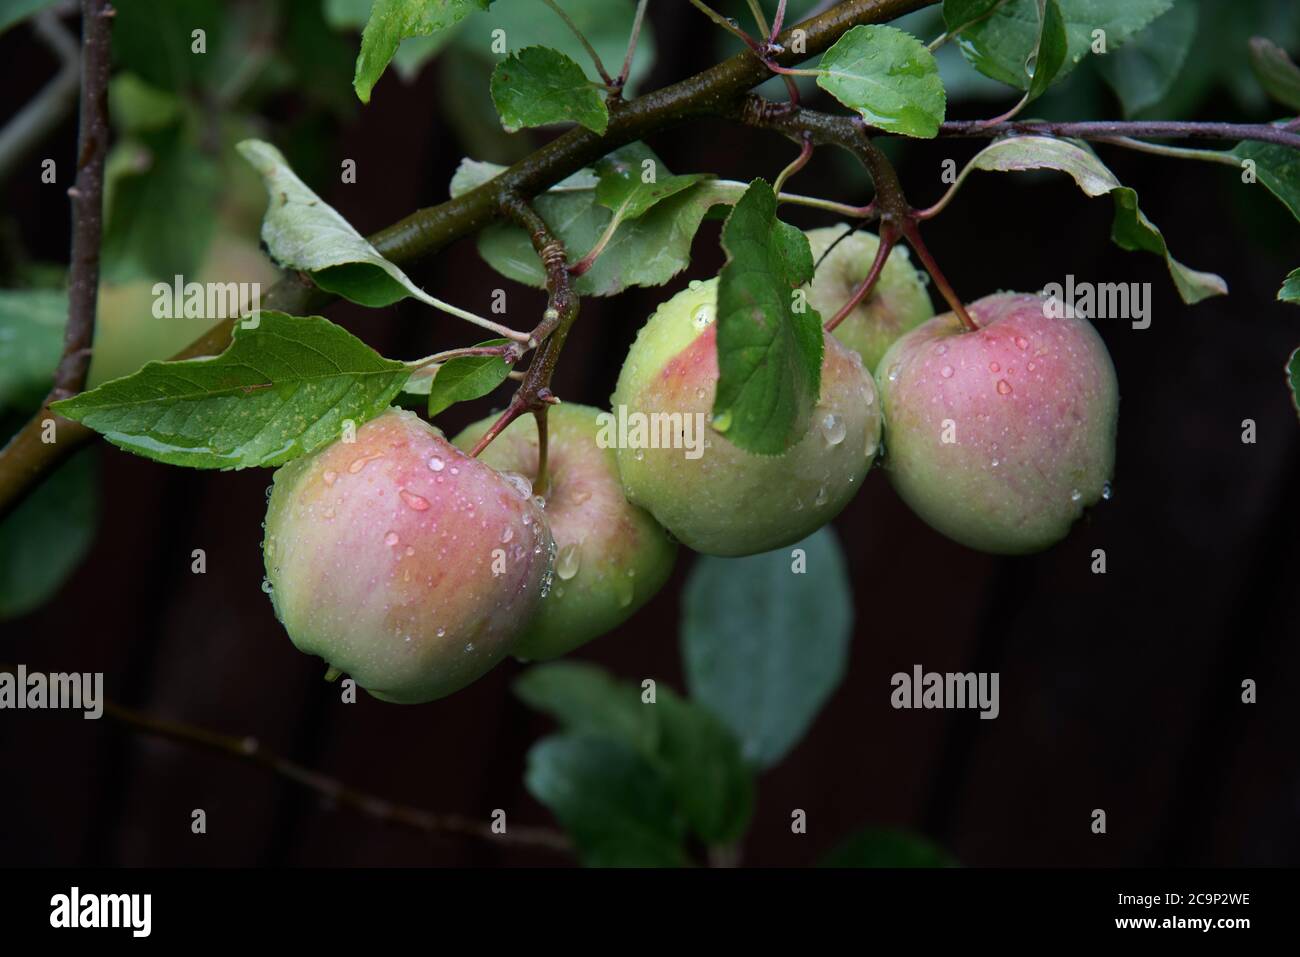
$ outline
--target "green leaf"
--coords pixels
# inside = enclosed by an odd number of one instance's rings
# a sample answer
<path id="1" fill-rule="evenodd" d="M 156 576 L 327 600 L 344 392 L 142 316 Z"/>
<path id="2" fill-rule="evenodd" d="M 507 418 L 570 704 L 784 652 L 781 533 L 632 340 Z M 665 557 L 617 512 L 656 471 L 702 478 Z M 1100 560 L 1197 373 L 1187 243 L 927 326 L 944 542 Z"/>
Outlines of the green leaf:
<path id="1" fill-rule="evenodd" d="M 722 244 L 729 257 L 719 276 L 717 315 L 717 353 L 719 376 L 713 409 L 713 426 L 740 448 L 758 454 L 779 455 L 797 443 L 807 431 L 819 395 L 823 344 L 821 321 L 815 309 L 803 303 L 796 312 L 793 292 L 812 278 L 813 264 L 808 240 L 802 232 L 776 218 L 777 202 L 769 184 L 758 178 L 735 205 L 722 230 Z"/>
<path id="2" fill-rule="evenodd" d="M 834 535 L 828 526 L 792 548 L 734 560 L 701 556 L 685 585 L 681 638 L 683 662 L 692 698 L 716 713 L 740 740 L 745 760 L 763 769 L 778 763 L 804 736 L 819 710 L 841 681 L 847 665 L 853 610 L 846 565 Z M 795 566 L 794 550 L 803 550 L 804 565 Z"/>
<path id="3" fill-rule="evenodd" d="M 869 125 L 894 133 L 927 138 L 935 137 L 945 115 L 946 97 L 934 57 L 924 44 L 906 32 L 890 26 L 858 25 L 844 33 L 821 59 L 816 83 L 846 106 L 858 112 Z"/>
<path id="4" fill-rule="evenodd" d="M 1096 60 L 1099 71 L 1119 97 L 1126 116 L 1131 116 L 1156 105 L 1169 93 L 1183 68 L 1196 37 L 1198 22 L 1198 7 L 1192 0 L 1177 0 L 1174 6 L 1119 50 Z"/>
<path id="5" fill-rule="evenodd" d="M 149 362 L 138 372 L 55 404 L 54 410 L 97 431 L 122 449 L 168 464 L 221 469 L 277 466 L 337 439 L 346 419 L 358 426 L 385 410 L 409 374 L 406 364 L 381 357 L 342 328 L 321 317 L 301 318 L 264 310 L 255 326 L 238 323 L 231 346 L 220 356 L 171 362 Z"/>
<path id="6" fill-rule="evenodd" d="M 1165 258 L 1170 274 L 1183 301 L 1192 304 L 1216 295 L 1226 295 L 1228 291 L 1226 282 L 1216 274 L 1190 269 L 1171 256 L 1162 233 L 1140 209 L 1136 191 L 1128 187 L 1118 187 L 1111 192 L 1115 202 L 1115 215 L 1112 225 L 1112 240 L 1123 249 L 1130 251 L 1146 251 Z"/>
<path id="7" fill-rule="evenodd" d="M 1063 16 L 1057 0 L 1039 0 L 1040 26 L 1039 34 L 1033 51 L 1025 63 L 1025 70 L 1030 79 L 1027 92 L 1030 100 L 1035 99 L 1045 93 L 1061 70 L 1068 52 L 1068 43 Z"/>
<path id="8" fill-rule="evenodd" d="M 608 110 L 599 88 L 590 81 L 577 63 L 558 51 L 534 45 L 514 53 L 498 64 L 491 77 L 491 94 L 503 125 L 508 131 L 571 121 L 576 122 L 598 134 L 603 134 L 608 126 Z"/>
<path id="9" fill-rule="evenodd" d="M 409 295 L 438 309 L 446 306 L 416 286 L 400 268 L 383 257 L 372 244 L 296 176 L 276 147 L 259 140 L 245 140 L 236 147 L 262 176 L 270 199 L 260 235 L 270 255 L 285 269 L 308 271 L 319 287 L 371 308 L 389 305 Z"/>
<path id="10" fill-rule="evenodd" d="M 624 221 L 638 218 L 658 203 L 707 178 L 707 174 L 660 175 L 659 162 L 647 148 L 643 150 L 644 155 L 639 156 L 635 148 L 638 144 L 632 145 L 597 162 L 594 168 L 598 178 L 595 196 L 597 204 L 613 211 L 620 212 Z M 646 174 L 653 177 L 649 183 L 644 180 Z"/>
<path id="11" fill-rule="evenodd" d="M 1298 348 L 1290 355 L 1285 371 L 1288 378 L 1288 384 L 1291 392 L 1293 406 L 1300 416 L 1300 348 Z"/>
<path id="12" fill-rule="evenodd" d="M 1211 296 L 1227 294 L 1227 284 L 1216 274 L 1190 269 L 1172 256 L 1161 233 L 1139 208 L 1137 193 L 1121 183 L 1089 148 L 1074 141 L 1042 136 L 1014 136 L 995 142 L 978 153 L 960 173 L 954 188 L 958 188 L 973 170 L 1004 172 L 1046 169 L 1054 169 L 1070 175 L 1089 198 L 1110 194 L 1115 200 L 1115 215 L 1112 227 L 1112 240 L 1123 249 L 1147 251 L 1162 256 L 1183 301 L 1190 304 Z"/>
<path id="13" fill-rule="evenodd" d="M 132 73 L 120 73 L 111 80 L 109 87 L 109 115 L 115 127 L 129 133 L 137 133 L 165 128 L 178 122 L 182 117 L 182 100 L 172 92 L 154 87 Z"/>
<path id="14" fill-rule="evenodd" d="M 428 394 L 427 415 L 432 418 L 456 403 L 475 399 L 490 393 L 506 379 L 513 365 L 501 356 L 490 355 L 486 356 L 465 356 L 450 358 L 434 369 L 431 376 L 425 377 L 415 373 L 403 388 L 408 392 Z M 478 344 L 478 346 L 506 345 L 507 339 L 493 339 Z"/>
<path id="15" fill-rule="evenodd" d="M 957 36 L 958 45 L 970 63 L 984 75 L 1027 92 L 1033 83 L 1025 70 L 1026 61 L 1037 45 L 1041 21 L 1038 14 L 1038 0 L 1006 0 L 981 18 L 960 20 L 975 6 L 963 3 L 950 19 L 947 2 L 944 11 L 951 31 L 955 22 L 968 24 Z M 1058 0 L 1064 23 L 1068 52 L 1055 79 L 1062 79 L 1092 50 L 1095 30 L 1103 30 L 1107 52 L 1111 54 L 1144 27 L 1169 9 L 1174 0 Z"/>
<path id="16" fill-rule="evenodd" d="M 531 667 L 515 684 L 516 694 L 529 705 L 554 717 L 565 731 L 608 737 L 637 750 L 668 786 L 675 803 L 700 839 L 711 845 L 729 844 L 742 836 L 752 815 L 754 796 L 753 774 L 743 761 L 738 741 L 714 715 L 663 686 L 657 687 L 655 702 L 643 702 L 640 691 L 630 684 L 613 680 L 603 669 L 583 663 L 557 662 Z"/>
<path id="17" fill-rule="evenodd" d="M 1269 39 L 1262 37 L 1252 37 L 1249 46 L 1251 66 L 1261 85 L 1274 100 L 1294 111 L 1300 111 L 1300 69 L 1283 48 Z"/>
<path id="18" fill-rule="evenodd" d="M 133 279 L 192 275 L 198 268 L 209 245 L 216 221 L 214 212 L 223 191 L 218 162 L 199 148 L 194 129 L 187 123 L 164 128 L 141 132 L 115 144 L 107 161 L 112 175 L 106 173 L 106 221 L 103 240 L 104 277 L 111 282 L 124 282 Z"/>
<path id="19" fill-rule="evenodd" d="M 678 696 L 668 688 L 659 688 L 654 708 L 659 727 L 657 756 L 678 804 L 696 835 L 709 846 L 724 846 L 738 841 L 745 833 L 752 817 L 755 798 L 754 774 L 745 763 L 738 740 L 720 720 L 704 708 Z"/>
<path id="20" fill-rule="evenodd" d="M 402 39 L 391 61 L 401 78 L 408 82 L 418 76 L 424 65 L 447 46 L 464 25 L 462 20 L 446 28 L 427 36 L 415 35 Z M 325 0 L 323 10 L 325 24 L 335 30 L 362 30 L 369 20 L 373 0 Z"/>
<path id="21" fill-rule="evenodd" d="M 713 206 L 733 204 L 744 192 L 744 185 L 706 179 L 662 199 L 640 217 L 622 222 L 595 264 L 574 283 L 576 291 L 582 296 L 610 296 L 632 286 L 653 286 L 663 284 L 689 265 L 692 242 L 700 224 Z M 564 244 L 572 263 L 583 257 L 603 235 L 614 214 L 597 201 L 598 175 L 586 168 L 534 199 L 533 206 Z M 509 224 L 493 224 L 478 234 L 478 247 L 483 259 L 505 277 L 539 289 L 544 287 L 546 277 L 526 231 Z M 465 159 L 451 182 L 453 197 L 484 183 L 503 168 Z M 612 162 L 653 160 L 664 178 L 669 175 L 662 163 L 643 144 L 634 144 L 611 153 Z"/>
<path id="22" fill-rule="evenodd" d="M 65 291 L 34 289 L 30 290 L 0 290 L 0 410 L 30 411 L 39 405 L 51 386 L 54 371 L 60 360 L 68 311 L 68 300 Z"/>
<path id="23" fill-rule="evenodd" d="M 567 25 L 557 16 L 539 6 L 539 0 L 495 0 L 490 12 L 478 16 L 454 37 L 456 49 L 474 58 L 481 64 L 494 66 L 501 59 L 492 41 L 495 35 L 503 36 L 511 52 L 533 46 L 541 46 L 556 50 L 578 63 L 587 64 L 590 56 Z M 637 0 L 556 0 L 588 40 L 608 69 L 617 70 L 623 63 Z M 625 93 L 629 97 L 647 75 L 654 61 L 655 49 L 652 24 L 649 16 L 643 24 Z"/>
<path id="24" fill-rule="evenodd" d="M 118 0 L 114 4 L 112 64 L 115 70 L 132 72 L 154 87 L 179 94 L 191 92 L 197 87 L 215 89 L 228 78 L 226 51 L 228 33 L 237 32 L 239 19 L 219 0 Z M 194 30 L 203 30 L 204 53 L 194 53 Z M 245 58 L 248 52 L 245 47 L 238 52 Z"/>
<path id="25" fill-rule="evenodd" d="M 553 812 L 575 843 L 582 863 L 588 866 L 685 866 L 688 862 L 684 849 L 685 826 L 667 785 L 651 765 L 631 746 L 608 736 L 562 735 L 544 738 L 529 751 L 524 781 L 529 793 Z"/>
<path id="26" fill-rule="evenodd" d="M 833 868 L 931 868 L 954 867 L 957 863 L 947 853 L 927 840 L 911 834 L 895 830 L 867 829 L 850 837 L 822 860 L 819 866 Z"/>
<path id="27" fill-rule="evenodd" d="M 1296 218 L 1300 220 L 1300 152 L 1281 145 L 1248 141 L 1239 144 L 1232 150 L 1232 154 L 1242 160 L 1254 161 L 1257 177 L 1292 213 Z"/>
<path id="28" fill-rule="evenodd" d="M 606 735 L 629 745 L 648 758 L 657 753 L 659 732 L 654 705 L 642 703 L 640 692 L 630 684 L 614 680 L 603 668 L 582 662 L 560 661 L 529 667 L 513 684 L 514 693 L 528 706 L 551 716 L 566 731 Z"/>
<path id="29" fill-rule="evenodd" d="M 1279 290 L 1277 297 L 1278 301 L 1291 302 L 1300 304 L 1300 267 L 1290 273 L 1286 278 L 1283 285 Z"/>
<path id="30" fill-rule="evenodd" d="M 0 524 L 0 620 L 17 617 L 38 608 L 53 596 L 84 558 L 94 540 L 99 508 L 99 497 L 95 455 L 83 451 L 58 468 Z"/>
<path id="31" fill-rule="evenodd" d="M 399 45 L 405 38 L 436 35 L 450 28 L 476 10 L 487 10 L 492 0 L 375 0 L 369 19 L 364 29 L 354 80 L 354 87 L 360 100 L 368 104 L 374 86 L 398 50 Z"/>

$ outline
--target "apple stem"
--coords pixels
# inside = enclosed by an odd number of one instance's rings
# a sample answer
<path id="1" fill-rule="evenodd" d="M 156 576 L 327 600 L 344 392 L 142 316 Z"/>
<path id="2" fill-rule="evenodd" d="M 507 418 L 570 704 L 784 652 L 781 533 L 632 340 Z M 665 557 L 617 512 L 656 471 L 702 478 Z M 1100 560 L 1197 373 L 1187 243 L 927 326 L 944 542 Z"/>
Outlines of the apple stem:
<path id="1" fill-rule="evenodd" d="M 890 254 L 898 239 L 897 229 L 890 224 L 883 224 L 880 232 L 879 243 L 874 260 L 868 272 L 851 297 L 824 326 L 825 331 L 830 333 L 869 295 L 879 278 Z"/>
<path id="2" fill-rule="evenodd" d="M 916 219 L 911 217 L 902 227 L 903 234 L 932 278 L 943 297 L 968 331 L 977 331 L 979 327 L 972 319 L 961 300 L 947 280 L 922 239 Z"/>
<path id="3" fill-rule="evenodd" d="M 538 460 L 533 485 L 534 492 L 545 498 L 549 489 L 548 456 L 548 427 L 547 414 L 549 406 L 545 404 L 533 411 L 538 435 Z"/>

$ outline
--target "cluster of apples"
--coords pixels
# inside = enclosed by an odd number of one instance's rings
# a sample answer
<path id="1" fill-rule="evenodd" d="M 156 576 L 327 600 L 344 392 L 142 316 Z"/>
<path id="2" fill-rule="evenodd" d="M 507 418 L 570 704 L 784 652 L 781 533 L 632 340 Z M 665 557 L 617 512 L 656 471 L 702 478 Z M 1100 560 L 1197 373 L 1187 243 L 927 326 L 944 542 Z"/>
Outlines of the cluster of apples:
<path id="1" fill-rule="evenodd" d="M 1038 295 L 999 293 L 967 307 L 978 329 L 970 332 L 953 313 L 935 316 L 922 278 L 901 248 L 891 255 L 876 290 L 825 339 L 820 396 L 808 434 L 782 456 L 758 456 L 742 450 L 711 428 L 699 456 L 669 446 L 604 448 L 599 410 L 565 402 L 550 410 L 547 474 L 536 484 L 539 439 L 531 416 L 515 421 L 475 459 L 467 454 L 491 423 L 484 419 L 450 441 L 412 412 L 393 409 L 360 427 L 353 442 L 340 441 L 278 469 L 268 509 L 264 555 L 276 611 L 298 649 L 318 655 L 380 699 L 408 703 L 431 701 L 466 686 L 508 655 L 537 660 L 560 655 L 620 625 L 655 594 L 671 573 L 678 542 L 709 555 L 738 556 L 788 546 L 827 523 L 849 502 L 878 459 L 901 497 L 933 528 L 970 547 L 1001 555 L 1040 551 L 1063 537 L 1084 509 L 1104 496 L 1113 465 L 1118 398 L 1115 371 L 1101 338 L 1086 320 L 1051 318 Z M 663 304 L 640 331 L 623 367 L 611 404 L 628 412 L 709 416 L 718 377 L 714 312 L 718 281 L 696 282 Z M 814 309 L 829 317 L 847 300 L 875 257 L 876 237 L 837 226 L 808 234 L 819 268 L 806 294 Z"/>

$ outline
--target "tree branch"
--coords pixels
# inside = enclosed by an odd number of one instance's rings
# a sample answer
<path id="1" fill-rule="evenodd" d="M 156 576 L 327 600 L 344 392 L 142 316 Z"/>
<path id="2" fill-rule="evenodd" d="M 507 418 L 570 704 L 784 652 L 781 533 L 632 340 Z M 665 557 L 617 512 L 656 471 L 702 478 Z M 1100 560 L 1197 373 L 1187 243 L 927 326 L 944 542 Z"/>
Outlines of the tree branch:
<path id="1" fill-rule="evenodd" d="M 1151 121 L 1082 121 L 1078 122 L 1022 121 L 1003 122 L 990 125 L 983 121 L 951 121 L 941 124 L 938 136 L 949 138 L 991 138 L 1009 134 L 1053 136 L 1105 141 L 1117 138 L 1145 137 L 1199 140 L 1243 140 L 1270 143 L 1300 150 L 1300 133 L 1290 132 L 1284 128 L 1267 124 L 1239 124 L 1215 122 Z"/>
<path id="2" fill-rule="evenodd" d="M 53 384 L 40 409 L 0 452 L 0 521 L 6 516 L 32 487 L 94 435 L 78 424 L 56 415 L 48 408 L 51 403 L 78 393 L 84 386 L 92 351 L 98 290 L 104 166 L 109 136 L 107 93 L 111 51 L 111 19 L 114 13 L 106 0 L 82 0 L 83 35 L 77 173 L 74 186 L 68 191 L 72 209 L 72 243 L 68 294 L 69 310 L 61 359 L 55 371 Z M 55 441 L 45 442 L 46 422 L 53 420 Z"/>
<path id="3" fill-rule="evenodd" d="M 611 113 L 609 127 L 603 136 L 578 127 L 566 132 L 480 186 L 435 207 L 422 209 L 368 238 L 380 253 L 401 266 L 428 256 L 454 240 L 475 232 L 504 214 L 506 197 L 529 199 L 616 148 L 699 116 L 741 118 L 742 107 L 763 110 L 790 106 L 742 96 L 772 75 L 769 66 L 748 50 L 690 78 L 630 100 Z M 1124 135 L 1196 139 L 1253 140 L 1300 148 L 1300 133 L 1261 124 L 1149 122 L 1093 122 L 1081 123 L 1015 122 L 983 127 L 978 120 L 943 123 L 939 136 L 990 138 L 1010 133 L 1037 134 L 1104 140 Z M 822 52 L 853 26 L 887 21 L 933 4 L 938 0 L 848 0 L 787 30 L 774 42 L 773 63 L 792 65 Z M 39 443 L 43 409 L 0 453 L 0 520 L 6 515 L 48 471 L 94 437 L 94 433 L 74 423 L 61 422 L 58 443 Z M 262 299 L 265 308 L 300 314 L 318 311 L 333 298 L 312 285 L 309 277 L 297 273 L 285 275 Z M 802 111 L 797 125 L 822 143 L 852 131 L 855 118 Z M 174 358 L 216 354 L 229 345 L 232 319 L 218 325 Z M 795 29 L 804 31 L 803 53 L 791 52 L 791 36 Z"/>
<path id="4" fill-rule="evenodd" d="M 720 114 L 731 109 L 736 99 L 769 77 L 769 69 L 749 52 L 740 53 L 697 75 L 628 101 L 612 112 L 606 134 L 598 135 L 579 127 L 562 134 L 484 184 L 442 204 L 416 212 L 368 238 L 383 256 L 402 266 L 432 254 L 454 240 L 473 233 L 503 215 L 503 198 L 511 196 L 530 198 L 620 146 L 671 127 L 688 118 Z M 45 474 L 94 438 L 96 433 L 76 423 L 60 421 L 58 442 L 41 443 L 42 420 L 49 415 L 42 409 L 0 451 L 0 521 L 17 506 Z M 775 58 L 790 64 L 822 52 L 852 26 L 888 21 L 937 2 L 933 0 L 848 0 L 795 26 L 780 38 L 788 49 L 793 29 L 804 30 L 804 53 L 780 52 Z M 283 277 L 263 296 L 263 308 L 301 315 L 323 308 L 333 298 L 315 287 L 307 276 L 294 272 Z M 173 358 L 179 359 L 220 353 L 230 342 L 234 319 L 220 323 Z"/>
<path id="5" fill-rule="evenodd" d="M 536 417 L 538 433 L 538 465 L 533 487 L 544 496 L 547 486 L 547 409 L 559 401 L 550 388 L 550 382 L 561 350 L 578 313 L 580 300 L 573 288 L 565 247 L 542 218 L 525 200 L 517 196 L 508 196 L 502 200 L 505 213 L 527 232 L 543 266 L 548 294 L 548 306 L 532 337 L 538 348 L 510 404 L 488 430 L 472 450 L 471 455 L 477 456 L 517 417 L 530 411 Z"/>
<path id="6" fill-rule="evenodd" d="M 104 166 L 110 132 L 108 120 L 107 92 L 111 57 L 111 22 L 114 12 L 106 0 L 82 0 L 83 55 L 78 146 L 78 167 L 75 185 L 68 191 L 72 201 L 72 238 L 69 286 L 69 314 L 62 358 L 55 372 L 53 387 L 45 404 L 77 394 L 84 386 L 91 358 L 99 282 Z"/>
<path id="7" fill-rule="evenodd" d="M 572 853 L 572 847 L 566 836 L 557 831 L 538 827 L 516 827 L 497 834 L 487 823 L 453 814 L 438 814 L 422 809 L 394 803 L 360 791 L 322 773 L 312 770 L 269 751 L 255 737 L 236 737 L 175 721 L 156 717 L 105 700 L 102 707 L 105 715 L 130 729 L 228 757 L 263 768 L 319 795 L 328 801 L 353 809 L 366 816 L 434 836 L 457 835 L 515 846 L 540 848 L 562 853 Z M 14 665 L 0 664 L 0 671 L 13 673 L 18 669 Z"/>

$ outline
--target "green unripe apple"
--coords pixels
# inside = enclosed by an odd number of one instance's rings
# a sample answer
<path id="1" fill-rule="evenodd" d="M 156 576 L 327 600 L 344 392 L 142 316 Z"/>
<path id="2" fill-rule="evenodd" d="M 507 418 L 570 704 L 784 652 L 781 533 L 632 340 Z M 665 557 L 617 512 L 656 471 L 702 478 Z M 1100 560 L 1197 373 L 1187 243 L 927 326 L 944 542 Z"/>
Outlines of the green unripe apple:
<path id="1" fill-rule="evenodd" d="M 544 515 L 556 545 L 555 581 L 512 653 L 522 659 L 545 659 L 559 656 L 619 626 L 649 600 L 671 575 L 677 546 L 647 512 L 627 502 L 619 479 L 615 449 L 600 440 L 609 414 L 588 406 L 565 402 L 548 410 L 548 463 L 546 484 L 537 490 L 545 502 Z M 530 415 L 514 421 L 480 453 L 479 459 L 503 473 L 531 476 L 537 475 L 538 447 L 536 420 Z M 461 449 L 471 450 L 496 418 L 492 416 L 470 426 L 452 441 Z"/>
<path id="2" fill-rule="evenodd" d="M 349 675 L 378 699 L 401 703 L 420 703 L 440 698 L 476 680 L 510 652 L 539 603 L 549 581 L 553 544 L 543 516 L 529 495 L 487 465 L 464 454 L 412 412 L 391 410 L 358 428 L 352 443 L 341 439 L 315 453 L 291 461 L 276 471 L 265 524 L 264 557 L 275 609 L 295 646 Z"/>
<path id="3" fill-rule="evenodd" d="M 871 293 L 835 326 L 833 335 L 860 355 L 869 370 L 875 370 L 888 347 L 902 335 L 934 316 L 934 311 L 927 288 L 925 275 L 912 266 L 907 249 L 900 244 L 893 249 Z M 807 231 L 814 262 L 819 264 L 808 288 L 808 301 L 820 314 L 823 322 L 830 320 L 851 297 L 868 273 L 874 261 L 879 244 L 878 237 L 870 232 L 858 231 L 836 243 L 850 229 L 845 223 Z M 834 247 L 825 259 L 821 258 L 833 243 Z"/>
<path id="4" fill-rule="evenodd" d="M 169 359 L 214 326 L 220 320 L 178 317 L 158 318 L 155 314 L 154 280 L 143 279 L 122 283 L 102 283 L 99 291 L 93 354 L 87 384 L 92 388 L 106 381 L 137 372 L 147 361 Z M 276 269 L 259 249 L 256 241 L 220 231 L 215 237 L 194 280 L 200 283 L 241 284 L 259 283 L 263 295 L 279 277 Z M 175 277 L 160 277 L 159 281 L 172 285 Z"/>
<path id="5" fill-rule="evenodd" d="M 624 363 L 612 401 L 614 415 L 652 423 L 659 422 L 681 423 L 668 441 L 647 449 L 645 442 L 619 442 L 618 466 L 628 500 L 646 509 L 680 541 L 698 552 L 726 556 L 754 554 L 797 542 L 835 517 L 853 496 L 876 456 L 882 423 L 874 383 L 859 356 L 829 335 L 825 336 L 820 395 L 809 431 L 797 444 L 780 456 L 761 456 L 744 451 L 708 426 L 718 378 L 715 322 L 717 279 L 692 285 L 661 305 L 640 331 Z"/>
<path id="6" fill-rule="evenodd" d="M 979 330 L 968 332 L 952 312 L 938 316 L 899 339 L 886 353 L 877 372 L 885 418 L 886 469 L 897 492 L 924 521 L 945 535 L 974 549 L 997 554 L 1021 554 L 1042 550 L 1064 537 L 1083 510 L 1106 495 L 1113 468 L 1118 414 L 1118 386 L 1112 362 L 1102 340 L 1087 319 L 1048 317 L 1042 296 L 1001 292 L 973 303 L 967 308 Z"/>

